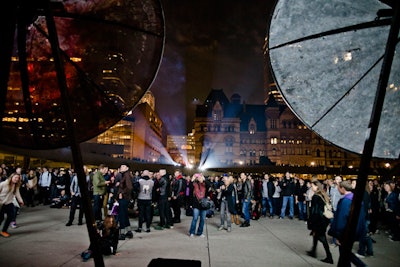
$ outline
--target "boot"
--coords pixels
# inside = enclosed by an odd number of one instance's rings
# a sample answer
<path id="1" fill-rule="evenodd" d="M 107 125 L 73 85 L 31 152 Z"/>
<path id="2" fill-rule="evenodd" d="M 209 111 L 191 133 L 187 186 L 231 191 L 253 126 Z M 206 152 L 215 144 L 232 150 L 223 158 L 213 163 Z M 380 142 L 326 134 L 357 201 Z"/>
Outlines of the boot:
<path id="1" fill-rule="evenodd" d="M 234 223 L 235 221 L 235 216 L 231 214 L 231 222 Z"/>
<path id="2" fill-rule="evenodd" d="M 240 222 L 239 215 L 235 215 L 235 223 L 236 225 L 240 225 Z"/>

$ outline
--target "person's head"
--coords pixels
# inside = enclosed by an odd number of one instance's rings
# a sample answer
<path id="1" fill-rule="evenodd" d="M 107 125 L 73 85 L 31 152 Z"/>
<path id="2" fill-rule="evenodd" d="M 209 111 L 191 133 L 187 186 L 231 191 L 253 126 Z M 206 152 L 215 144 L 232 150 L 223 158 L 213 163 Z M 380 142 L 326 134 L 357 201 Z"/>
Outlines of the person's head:
<path id="1" fill-rule="evenodd" d="M 292 178 L 290 177 L 290 173 L 288 170 L 285 174 L 285 178 L 288 179 Z"/>
<path id="2" fill-rule="evenodd" d="M 332 186 L 333 184 L 333 180 L 329 178 L 329 179 L 326 180 L 326 185 L 328 186 Z"/>
<path id="3" fill-rule="evenodd" d="M 159 172 L 160 176 L 162 176 L 166 175 L 166 170 L 164 169 L 160 169 Z"/>
<path id="4" fill-rule="evenodd" d="M 338 185 L 339 185 L 342 180 L 342 177 L 340 176 L 335 176 L 334 181 L 335 184 Z"/>
<path id="5" fill-rule="evenodd" d="M 305 182 L 303 178 L 299 178 L 298 182 L 299 180 L 299 185 L 303 186 Z"/>
<path id="6" fill-rule="evenodd" d="M 174 173 L 175 178 L 179 177 L 181 174 L 182 173 L 178 170 L 177 169 Z"/>
<path id="7" fill-rule="evenodd" d="M 323 191 L 323 185 L 318 179 L 314 178 L 313 178 L 311 182 L 311 187 L 314 192 L 319 192 Z"/>
<path id="8" fill-rule="evenodd" d="M 264 174 L 264 179 L 268 181 L 269 181 L 269 175 L 268 174 Z"/>
<path id="9" fill-rule="evenodd" d="M 120 172 L 125 172 L 129 170 L 129 165 L 125 163 L 124 163 L 120 165 Z"/>
<path id="10" fill-rule="evenodd" d="M 14 193 L 15 193 L 17 189 L 21 186 L 22 182 L 21 179 L 21 175 L 17 173 L 13 173 L 9 176 L 8 180 L 8 184 L 11 189 L 14 185 Z"/>
<path id="11" fill-rule="evenodd" d="M 115 228 L 116 226 L 116 221 L 114 216 L 112 215 L 106 215 L 103 224 L 105 228 L 106 229 Z"/>
<path id="12" fill-rule="evenodd" d="M 384 190 L 388 193 L 390 194 L 393 190 L 391 186 L 391 182 L 390 181 L 386 181 L 384 184 Z"/>
<path id="13" fill-rule="evenodd" d="M 99 167 L 99 171 L 104 175 L 108 173 L 108 166 L 104 165 L 105 164 L 100 164 Z"/>
<path id="14" fill-rule="evenodd" d="M 338 186 L 339 192 L 343 195 L 344 195 L 352 191 L 352 182 L 348 180 L 340 182 L 339 187 Z"/>
<path id="15" fill-rule="evenodd" d="M 196 173 L 192 176 L 194 177 L 194 181 L 196 182 L 203 183 L 205 179 L 203 175 L 200 173 Z"/>
<path id="16" fill-rule="evenodd" d="M 241 174 L 240 172 L 240 179 L 243 181 L 245 181 L 247 178 L 246 174 L 242 172 Z"/>

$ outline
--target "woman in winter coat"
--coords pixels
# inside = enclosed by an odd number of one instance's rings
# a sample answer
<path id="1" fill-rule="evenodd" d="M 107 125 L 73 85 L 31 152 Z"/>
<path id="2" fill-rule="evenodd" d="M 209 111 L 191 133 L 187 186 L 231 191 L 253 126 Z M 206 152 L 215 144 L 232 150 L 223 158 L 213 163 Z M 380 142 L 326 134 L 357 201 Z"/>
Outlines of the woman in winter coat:
<path id="1" fill-rule="evenodd" d="M 313 236 L 313 245 L 311 250 L 306 252 L 309 256 L 316 257 L 316 247 L 319 240 L 322 243 L 326 253 L 326 258 L 321 260 L 322 262 L 333 264 L 332 255 L 330 251 L 326 236 L 327 227 L 331 221 L 323 215 L 324 210 L 325 202 L 329 203 L 330 201 L 329 197 L 324 190 L 322 184 L 318 180 L 314 178 L 311 182 L 311 187 L 314 193 L 311 202 L 310 214 L 307 225 L 309 230 L 312 232 L 309 234 Z"/>
<path id="2" fill-rule="evenodd" d="M 207 197 L 205 192 L 208 192 L 209 184 L 205 179 L 202 174 L 198 173 L 194 174 L 192 179 L 193 185 L 193 196 L 191 201 L 193 210 L 193 216 L 189 232 L 189 237 L 194 237 L 195 234 L 201 237 L 206 237 L 203 233 L 203 229 L 205 221 L 207 209 L 202 208 L 199 201 L 203 198 Z M 200 222 L 196 232 L 197 222 L 200 216 Z"/>
<path id="3" fill-rule="evenodd" d="M 7 231 L 9 226 L 11 222 L 14 217 L 14 206 L 13 202 L 15 197 L 21 207 L 24 203 L 19 190 L 21 186 L 21 176 L 17 173 L 12 173 L 8 179 L 0 183 L 0 226 L 4 219 L 4 215 L 7 214 L 7 217 L 3 226 L 2 230 L 0 234 L 4 237 L 8 237 L 11 235 Z"/>

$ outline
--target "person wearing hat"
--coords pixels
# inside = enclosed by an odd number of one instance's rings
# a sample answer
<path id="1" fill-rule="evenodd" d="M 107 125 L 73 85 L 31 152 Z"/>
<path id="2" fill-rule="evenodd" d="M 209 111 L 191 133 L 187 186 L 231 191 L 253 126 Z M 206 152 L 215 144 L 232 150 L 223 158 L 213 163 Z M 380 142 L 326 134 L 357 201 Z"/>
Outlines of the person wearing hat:
<path id="1" fill-rule="evenodd" d="M 132 180 L 133 176 L 130 171 L 128 163 L 123 163 L 120 167 L 121 178 L 119 184 L 118 191 L 119 213 L 118 218 L 120 231 L 121 233 L 119 237 L 120 240 L 124 240 L 126 237 L 130 238 L 134 237 L 132 231 L 130 230 L 131 226 L 129 219 L 128 212 L 128 204 L 130 200 L 133 187 L 132 184 Z"/>

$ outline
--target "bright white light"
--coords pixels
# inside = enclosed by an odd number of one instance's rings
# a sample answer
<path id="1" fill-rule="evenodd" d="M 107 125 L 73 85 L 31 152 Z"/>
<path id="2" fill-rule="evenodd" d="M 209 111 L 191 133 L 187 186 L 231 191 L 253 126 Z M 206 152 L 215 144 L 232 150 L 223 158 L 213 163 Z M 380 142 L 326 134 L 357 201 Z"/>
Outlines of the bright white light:
<path id="1" fill-rule="evenodd" d="M 385 163 L 385 167 L 388 168 L 391 166 L 390 163 Z"/>
<path id="2" fill-rule="evenodd" d="M 343 59 L 344 61 L 348 61 L 352 60 L 352 53 L 350 52 L 348 52 L 343 55 Z"/>

